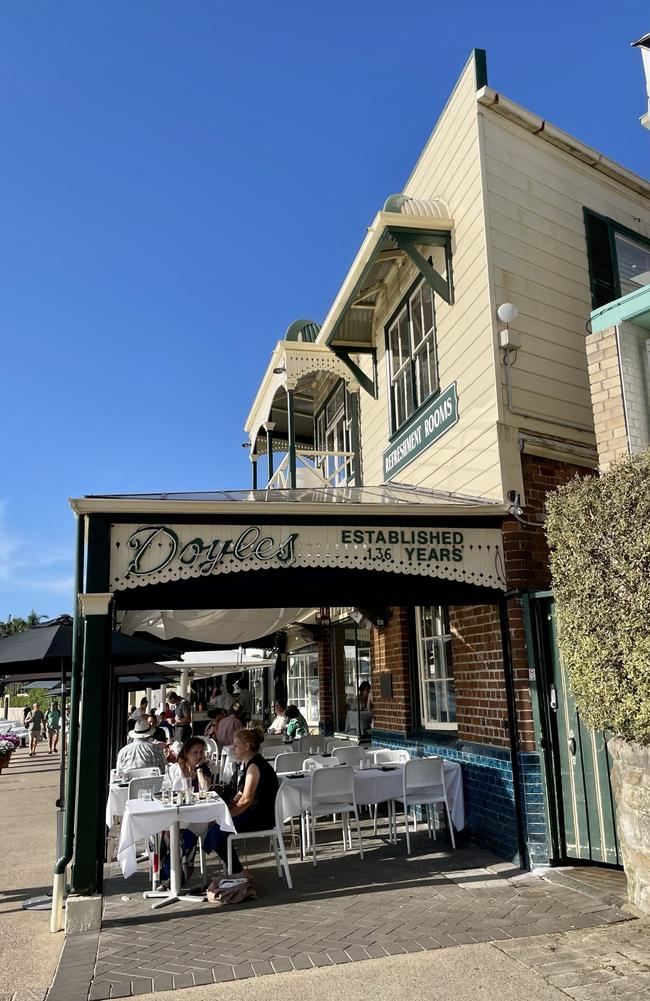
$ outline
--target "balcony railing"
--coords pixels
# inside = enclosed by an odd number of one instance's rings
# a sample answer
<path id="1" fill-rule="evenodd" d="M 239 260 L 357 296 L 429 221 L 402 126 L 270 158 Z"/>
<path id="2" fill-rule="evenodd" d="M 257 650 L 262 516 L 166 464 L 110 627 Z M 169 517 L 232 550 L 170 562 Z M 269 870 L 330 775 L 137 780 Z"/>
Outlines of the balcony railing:
<path id="1" fill-rule="evenodd" d="M 337 452 L 296 449 L 296 486 L 299 488 L 348 485 L 354 482 L 352 470 L 354 456 L 354 452 Z M 290 488 L 289 454 L 286 454 L 268 484 L 268 488 Z"/>

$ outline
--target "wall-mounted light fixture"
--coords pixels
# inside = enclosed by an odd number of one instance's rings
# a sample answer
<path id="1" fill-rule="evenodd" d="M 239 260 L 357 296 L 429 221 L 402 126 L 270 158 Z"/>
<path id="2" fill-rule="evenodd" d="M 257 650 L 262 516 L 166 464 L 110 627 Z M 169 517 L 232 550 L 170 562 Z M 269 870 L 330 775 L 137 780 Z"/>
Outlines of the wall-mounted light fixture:
<path id="1" fill-rule="evenodd" d="M 273 374 L 280 375 L 285 373 L 286 371 L 286 366 L 279 366 L 272 369 Z"/>
<path id="2" fill-rule="evenodd" d="M 518 315 L 518 309 L 511 303 L 507 302 L 502 304 L 498 307 L 497 314 L 498 318 L 505 326 L 499 330 L 499 347 L 505 350 L 516 350 L 522 345 L 519 336 L 510 330 L 510 324 L 514 322 Z"/>

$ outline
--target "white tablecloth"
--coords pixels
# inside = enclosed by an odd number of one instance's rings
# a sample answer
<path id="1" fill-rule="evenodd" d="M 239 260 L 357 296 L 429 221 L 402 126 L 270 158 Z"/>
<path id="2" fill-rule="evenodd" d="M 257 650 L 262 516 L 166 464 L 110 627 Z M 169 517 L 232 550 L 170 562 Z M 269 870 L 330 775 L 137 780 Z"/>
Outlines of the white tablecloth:
<path id="1" fill-rule="evenodd" d="M 367 805 L 400 798 L 403 790 L 403 764 L 395 763 L 390 771 L 383 771 L 377 768 L 354 769 L 354 780 L 355 792 L 358 805 Z M 306 775 L 300 778 L 284 777 L 279 790 L 283 816 L 285 820 L 300 814 L 304 810 L 309 808 L 311 776 Z M 444 760 L 445 783 L 452 821 L 457 830 L 462 830 L 465 824 L 464 801 L 461 765 L 457 762 Z"/>
<path id="2" fill-rule="evenodd" d="M 128 784 L 111 783 L 109 787 L 109 792 L 106 807 L 106 827 L 111 828 L 113 824 L 113 817 L 117 816 L 122 818 L 128 798 Z"/>
<path id="3" fill-rule="evenodd" d="M 138 841 L 170 828 L 171 824 L 178 820 L 182 828 L 194 828 L 214 822 L 218 823 L 222 830 L 236 832 L 227 805 L 219 798 L 199 802 L 190 806 L 174 807 L 163 806 L 157 801 L 150 802 L 139 800 L 127 800 L 121 826 L 117 858 L 125 878 L 137 871 L 135 845 Z"/>

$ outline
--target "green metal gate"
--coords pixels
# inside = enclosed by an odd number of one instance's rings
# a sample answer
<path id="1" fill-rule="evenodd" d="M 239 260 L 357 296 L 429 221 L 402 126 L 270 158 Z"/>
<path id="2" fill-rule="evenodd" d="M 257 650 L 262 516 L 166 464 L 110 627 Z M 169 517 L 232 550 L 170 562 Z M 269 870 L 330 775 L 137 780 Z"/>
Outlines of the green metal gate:
<path id="1" fill-rule="evenodd" d="M 617 865 L 621 863 L 615 823 L 615 807 L 610 780 L 610 760 L 606 745 L 607 735 L 604 731 L 591 731 L 581 720 L 568 686 L 568 680 L 559 657 L 555 604 L 552 595 L 544 594 L 530 596 L 530 611 L 537 676 L 539 707 L 539 722 L 546 763 L 546 775 L 553 854 L 556 861 L 576 859 Z"/>

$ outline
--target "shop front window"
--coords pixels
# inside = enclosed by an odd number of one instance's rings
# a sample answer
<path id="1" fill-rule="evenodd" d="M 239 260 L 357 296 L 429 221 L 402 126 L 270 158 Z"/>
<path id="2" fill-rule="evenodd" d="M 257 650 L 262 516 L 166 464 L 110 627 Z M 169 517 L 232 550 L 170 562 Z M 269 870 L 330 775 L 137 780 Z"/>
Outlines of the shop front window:
<path id="1" fill-rule="evenodd" d="M 297 706 L 311 728 L 317 728 L 320 721 L 319 700 L 318 651 L 316 646 L 296 653 L 290 653 L 288 657 L 287 676 L 287 698 L 288 704 Z"/>
<path id="2" fill-rule="evenodd" d="M 370 630 L 349 621 L 337 624 L 335 631 L 337 637 L 334 647 L 337 663 L 335 667 L 334 724 L 336 732 L 358 735 L 369 734 L 372 721 L 371 663 L 370 646 Z"/>
<path id="3" fill-rule="evenodd" d="M 421 711 L 421 724 L 428 729 L 456 728 L 456 709 L 452 654 L 452 645 L 447 608 L 443 606 L 423 606 L 416 609 L 418 649 L 418 665 Z"/>

